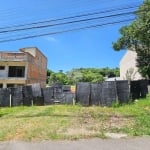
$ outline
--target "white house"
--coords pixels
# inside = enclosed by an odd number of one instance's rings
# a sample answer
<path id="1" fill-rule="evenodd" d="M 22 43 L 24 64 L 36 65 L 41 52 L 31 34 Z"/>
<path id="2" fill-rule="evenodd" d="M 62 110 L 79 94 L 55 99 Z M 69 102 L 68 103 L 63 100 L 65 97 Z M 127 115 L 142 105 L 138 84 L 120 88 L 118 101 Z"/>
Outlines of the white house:
<path id="1" fill-rule="evenodd" d="M 136 66 L 136 61 L 137 55 L 135 51 L 127 50 L 127 51 L 123 57 L 120 62 L 120 79 L 125 80 L 137 80 L 142 79 L 142 77 L 138 71 L 138 68 Z"/>

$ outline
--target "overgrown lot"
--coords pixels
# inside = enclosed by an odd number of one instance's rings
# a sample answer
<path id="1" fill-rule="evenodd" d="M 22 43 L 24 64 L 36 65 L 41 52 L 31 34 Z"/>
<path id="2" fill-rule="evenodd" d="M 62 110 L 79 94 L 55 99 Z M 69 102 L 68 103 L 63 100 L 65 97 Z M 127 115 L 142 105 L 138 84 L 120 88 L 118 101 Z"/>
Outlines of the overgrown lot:
<path id="1" fill-rule="evenodd" d="M 73 105 L 60 105 L 42 106 L 24 107 L 4 108 L 0 108 L 0 141 L 9 140 L 38 140 L 61 139 L 74 139 L 95 137 L 99 137 L 103 138 L 105 137 L 105 133 L 109 132 L 118 133 L 125 133 L 129 135 L 129 136 L 133 136 L 150 135 L 150 96 L 148 96 L 147 99 L 142 99 L 135 102 L 131 104 L 121 106 L 115 105 L 109 108 L 107 107 L 99 107 L 95 106 L 89 107 L 84 107 L 77 105 L 71 106 Z"/>

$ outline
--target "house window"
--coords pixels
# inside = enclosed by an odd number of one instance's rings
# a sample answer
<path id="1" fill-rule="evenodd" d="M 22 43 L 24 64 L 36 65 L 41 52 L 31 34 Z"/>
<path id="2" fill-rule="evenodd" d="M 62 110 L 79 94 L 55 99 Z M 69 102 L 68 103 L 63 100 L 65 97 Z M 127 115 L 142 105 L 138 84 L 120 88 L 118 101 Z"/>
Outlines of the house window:
<path id="1" fill-rule="evenodd" d="M 8 77 L 25 77 L 25 66 L 9 66 L 9 70 Z"/>
<path id="2" fill-rule="evenodd" d="M 3 88 L 3 84 L 0 84 L 0 88 Z"/>
<path id="3" fill-rule="evenodd" d="M 0 70 L 5 70 L 5 66 L 0 66 Z"/>
<path id="4" fill-rule="evenodd" d="M 11 88 L 14 87 L 14 84 L 7 84 L 7 88 Z"/>

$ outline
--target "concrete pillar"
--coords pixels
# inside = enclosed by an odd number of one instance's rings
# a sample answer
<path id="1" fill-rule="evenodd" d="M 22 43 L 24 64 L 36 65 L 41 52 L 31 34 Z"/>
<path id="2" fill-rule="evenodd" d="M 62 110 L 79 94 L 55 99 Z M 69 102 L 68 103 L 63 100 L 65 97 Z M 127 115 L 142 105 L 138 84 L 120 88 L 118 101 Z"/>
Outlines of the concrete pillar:
<path id="1" fill-rule="evenodd" d="M 6 71 L 5 77 L 8 77 L 9 67 L 7 64 L 5 67 L 5 73 Z"/>
<path id="2" fill-rule="evenodd" d="M 27 75 L 28 71 L 27 73 L 28 68 L 28 64 L 26 64 L 25 67 L 25 79 L 27 79 Z"/>
<path id="3" fill-rule="evenodd" d="M 3 83 L 3 88 L 7 88 L 7 84 L 5 83 Z"/>
<path id="4" fill-rule="evenodd" d="M 148 85 L 148 93 L 150 93 L 150 85 Z"/>

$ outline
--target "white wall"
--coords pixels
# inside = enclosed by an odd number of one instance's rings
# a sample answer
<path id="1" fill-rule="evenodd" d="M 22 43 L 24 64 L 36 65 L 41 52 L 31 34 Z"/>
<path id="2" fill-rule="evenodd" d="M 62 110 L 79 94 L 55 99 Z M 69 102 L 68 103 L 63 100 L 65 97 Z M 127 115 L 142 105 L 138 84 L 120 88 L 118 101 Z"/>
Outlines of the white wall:
<path id="1" fill-rule="evenodd" d="M 4 78 L 8 77 L 8 65 L 7 67 L 6 65 L 4 70 L 0 70 L 0 77 Z"/>
<path id="2" fill-rule="evenodd" d="M 128 50 L 127 51 L 126 53 L 120 62 L 120 77 L 122 80 L 127 79 L 127 78 L 126 74 L 133 71 L 133 73 L 131 73 L 131 79 L 133 80 L 137 80 L 142 79 L 142 77 L 138 71 L 138 68 L 136 66 L 136 60 L 137 56 L 136 52 Z"/>

